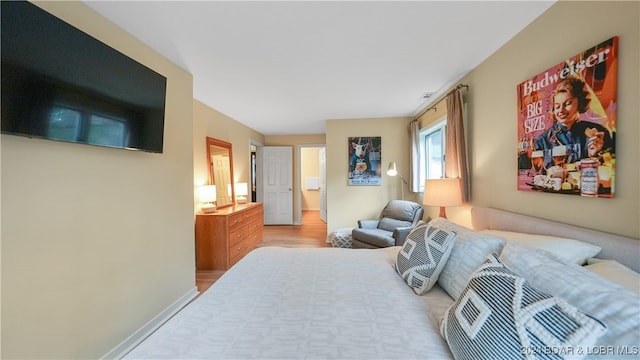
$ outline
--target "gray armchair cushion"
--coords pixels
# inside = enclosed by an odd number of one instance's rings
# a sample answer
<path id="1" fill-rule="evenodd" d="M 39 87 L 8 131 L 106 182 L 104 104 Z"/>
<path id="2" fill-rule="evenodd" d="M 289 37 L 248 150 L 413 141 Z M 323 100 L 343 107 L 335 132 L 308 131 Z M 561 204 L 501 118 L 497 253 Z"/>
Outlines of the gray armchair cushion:
<path id="1" fill-rule="evenodd" d="M 359 220 L 358 223 L 358 227 L 361 228 L 365 228 L 374 229 L 378 228 L 378 227 L 380 220 L 376 219 L 374 220 Z"/>
<path id="2" fill-rule="evenodd" d="M 400 220 L 385 217 L 381 219 L 380 220 L 377 227 L 384 230 L 393 232 L 392 231 L 395 229 L 401 227 L 411 227 L 413 222 Z"/>
<path id="3" fill-rule="evenodd" d="M 364 243 L 369 244 L 374 246 L 372 247 L 387 247 L 395 245 L 395 239 L 392 232 L 380 229 L 363 229 L 357 228 L 352 231 L 352 238 Z"/>
<path id="4" fill-rule="evenodd" d="M 353 248 L 370 248 L 396 246 L 400 246 L 404 244 L 406 237 L 409 233 L 422 218 L 424 212 L 421 205 L 412 201 L 398 200 L 391 200 L 385 207 L 377 220 L 359 220 L 358 223 L 359 228 L 353 229 Z"/>
<path id="5" fill-rule="evenodd" d="M 411 222 L 415 225 L 421 218 L 423 214 L 423 210 L 421 205 L 417 203 L 411 201 L 401 200 L 391 200 L 385 207 L 382 211 L 380 218 L 390 218 L 398 220 Z M 417 216 L 419 212 L 419 218 L 416 219 L 416 214 Z"/>

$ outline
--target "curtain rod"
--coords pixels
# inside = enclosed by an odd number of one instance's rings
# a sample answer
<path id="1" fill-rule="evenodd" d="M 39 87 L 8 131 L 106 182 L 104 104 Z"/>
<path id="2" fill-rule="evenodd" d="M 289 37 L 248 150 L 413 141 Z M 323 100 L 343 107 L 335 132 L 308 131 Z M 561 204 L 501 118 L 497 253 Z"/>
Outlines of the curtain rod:
<path id="1" fill-rule="evenodd" d="M 463 88 L 467 91 L 469 86 L 466 84 L 459 84 L 445 94 L 443 95 L 435 101 L 433 105 L 429 107 L 416 116 L 415 119 L 417 119 L 424 114 L 429 111 L 436 108 L 443 99 L 452 94 L 456 91 Z"/>

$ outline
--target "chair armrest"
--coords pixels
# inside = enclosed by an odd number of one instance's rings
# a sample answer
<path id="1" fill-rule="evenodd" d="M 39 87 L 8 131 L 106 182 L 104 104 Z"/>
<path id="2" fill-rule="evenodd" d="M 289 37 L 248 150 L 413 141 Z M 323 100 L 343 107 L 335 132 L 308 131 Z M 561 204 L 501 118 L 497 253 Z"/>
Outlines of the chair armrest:
<path id="1" fill-rule="evenodd" d="M 359 228 L 374 229 L 378 227 L 379 221 L 378 219 L 375 219 L 371 220 L 358 220 L 358 226 Z"/>
<path id="2" fill-rule="evenodd" d="M 403 246 L 404 243 L 408 235 L 414 228 L 414 226 L 410 226 L 408 227 L 403 227 L 395 228 L 393 232 L 393 237 L 395 240 L 395 245 L 398 246 Z"/>

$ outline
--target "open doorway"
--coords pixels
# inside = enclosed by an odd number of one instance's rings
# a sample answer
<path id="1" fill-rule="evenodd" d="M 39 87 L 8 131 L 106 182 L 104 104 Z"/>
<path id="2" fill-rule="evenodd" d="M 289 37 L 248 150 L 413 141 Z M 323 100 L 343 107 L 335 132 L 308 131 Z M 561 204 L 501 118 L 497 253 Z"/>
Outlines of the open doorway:
<path id="1" fill-rule="evenodd" d="M 263 144 L 250 139 L 250 194 L 251 202 L 262 202 L 262 166 L 263 166 L 261 161 Z"/>
<path id="2" fill-rule="evenodd" d="M 299 191 L 298 198 L 298 214 L 297 218 L 300 219 L 300 223 L 321 221 L 326 223 L 326 190 L 325 181 L 326 177 L 325 154 L 325 144 L 298 145 L 298 187 Z"/>

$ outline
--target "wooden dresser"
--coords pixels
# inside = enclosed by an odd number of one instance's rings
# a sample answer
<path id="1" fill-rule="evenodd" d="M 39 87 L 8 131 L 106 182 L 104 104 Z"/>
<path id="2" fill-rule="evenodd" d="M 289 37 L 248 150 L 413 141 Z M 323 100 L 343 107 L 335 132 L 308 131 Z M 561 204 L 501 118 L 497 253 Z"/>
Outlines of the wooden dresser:
<path id="1" fill-rule="evenodd" d="M 247 203 L 220 209 L 212 214 L 196 214 L 195 236 L 196 258 L 196 270 L 227 270 L 263 240 L 263 208 L 262 203 Z"/>

